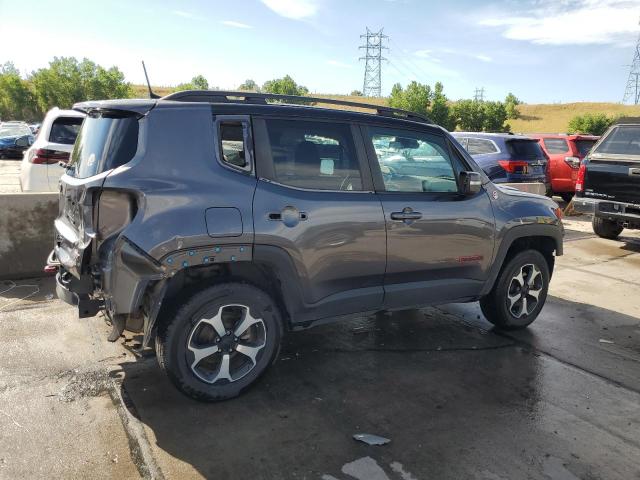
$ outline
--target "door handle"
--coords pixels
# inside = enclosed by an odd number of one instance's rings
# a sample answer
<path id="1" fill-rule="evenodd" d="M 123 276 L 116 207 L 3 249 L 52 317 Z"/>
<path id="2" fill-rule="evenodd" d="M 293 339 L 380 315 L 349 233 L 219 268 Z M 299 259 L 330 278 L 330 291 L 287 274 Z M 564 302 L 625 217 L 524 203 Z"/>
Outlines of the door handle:
<path id="1" fill-rule="evenodd" d="M 400 212 L 392 212 L 389 217 L 394 220 L 402 221 L 406 223 L 410 223 L 415 220 L 421 219 L 423 215 L 419 212 L 413 211 L 412 207 L 406 207 Z"/>
<path id="2" fill-rule="evenodd" d="M 274 221 L 282 221 L 286 226 L 291 227 L 297 225 L 299 221 L 303 221 L 307 220 L 308 216 L 306 212 L 301 212 L 296 208 L 292 206 L 286 206 L 279 212 L 272 212 L 268 214 L 269 220 Z"/>

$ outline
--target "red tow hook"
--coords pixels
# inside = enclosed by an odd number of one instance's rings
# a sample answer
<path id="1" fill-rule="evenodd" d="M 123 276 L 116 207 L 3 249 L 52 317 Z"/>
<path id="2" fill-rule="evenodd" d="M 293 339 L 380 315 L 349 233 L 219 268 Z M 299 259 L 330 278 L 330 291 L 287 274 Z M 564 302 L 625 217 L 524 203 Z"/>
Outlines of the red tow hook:
<path id="1" fill-rule="evenodd" d="M 43 269 L 44 272 L 47 273 L 51 274 L 52 273 L 57 273 L 58 269 L 58 266 L 56 265 L 45 265 Z"/>

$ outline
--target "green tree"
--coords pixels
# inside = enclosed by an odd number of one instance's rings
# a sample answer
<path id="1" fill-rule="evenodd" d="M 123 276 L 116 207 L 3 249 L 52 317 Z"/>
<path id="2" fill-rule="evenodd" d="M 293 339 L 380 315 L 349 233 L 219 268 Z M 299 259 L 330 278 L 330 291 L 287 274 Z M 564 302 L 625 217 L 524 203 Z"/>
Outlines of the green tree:
<path id="1" fill-rule="evenodd" d="M 11 119 L 16 119 L 32 121 L 41 118 L 41 113 L 38 109 L 28 82 L 21 78 L 19 72 L 10 61 L 0 66 L 0 119 L 6 120 Z"/>
<path id="2" fill-rule="evenodd" d="M 411 81 L 404 90 L 400 84 L 395 84 L 392 88 L 391 94 L 389 100 L 390 107 L 406 110 L 420 114 L 428 115 L 431 102 L 431 87 L 425 84 L 421 84 L 415 81 Z"/>
<path id="3" fill-rule="evenodd" d="M 46 111 L 55 106 L 62 108 L 70 108 L 74 103 L 87 100 L 95 100 L 119 98 L 128 98 L 133 94 L 130 84 L 125 82 L 124 75 L 116 66 L 106 69 L 85 58 L 80 63 L 75 57 L 54 57 L 47 68 L 40 69 L 32 73 L 30 79 L 33 86 L 36 102 L 41 111 Z"/>
<path id="4" fill-rule="evenodd" d="M 237 88 L 242 91 L 260 92 L 260 89 L 258 85 L 255 81 L 251 79 L 247 79 Z"/>
<path id="5" fill-rule="evenodd" d="M 569 122 L 567 129 L 568 133 L 576 133 L 596 135 L 601 135 L 616 121 L 616 117 L 608 116 L 603 113 L 592 114 L 588 113 L 587 114 L 574 116 Z"/>
<path id="6" fill-rule="evenodd" d="M 350 96 L 363 96 L 363 93 L 359 90 L 353 90 L 352 92 L 351 90 Z"/>
<path id="7" fill-rule="evenodd" d="M 287 75 L 285 77 L 277 79 L 269 80 L 263 84 L 262 91 L 269 93 L 285 95 L 294 95 L 303 96 L 308 94 L 308 89 L 305 87 L 296 83 L 291 76 Z"/>
<path id="8" fill-rule="evenodd" d="M 452 114 L 455 120 L 457 127 L 464 131 L 482 131 L 485 121 L 485 114 L 483 106 L 483 103 L 478 100 L 465 99 L 455 103 L 452 109 Z"/>
<path id="9" fill-rule="evenodd" d="M 485 102 L 482 102 L 484 116 L 483 123 L 483 130 L 487 132 L 496 132 L 509 131 L 510 129 L 509 124 L 505 125 L 505 121 L 508 119 L 507 110 L 504 103 L 495 101 L 489 101 Z"/>
<path id="10" fill-rule="evenodd" d="M 455 119 L 451 114 L 451 111 L 447 97 L 443 93 L 444 88 L 442 82 L 436 82 L 431 100 L 431 107 L 429 112 L 429 117 L 437 124 L 450 131 L 454 130 L 456 126 Z"/>
<path id="11" fill-rule="evenodd" d="M 507 119 L 515 119 L 519 117 L 519 112 L 517 106 L 521 104 L 521 102 L 513 93 L 509 92 L 506 97 L 504 102 L 507 114 Z"/>
<path id="12" fill-rule="evenodd" d="M 209 90 L 210 88 L 207 79 L 202 75 L 197 75 L 192 78 L 190 82 L 186 83 L 182 83 L 176 86 L 173 90 L 174 92 L 188 90 Z M 217 87 L 211 89 L 217 89 Z"/>

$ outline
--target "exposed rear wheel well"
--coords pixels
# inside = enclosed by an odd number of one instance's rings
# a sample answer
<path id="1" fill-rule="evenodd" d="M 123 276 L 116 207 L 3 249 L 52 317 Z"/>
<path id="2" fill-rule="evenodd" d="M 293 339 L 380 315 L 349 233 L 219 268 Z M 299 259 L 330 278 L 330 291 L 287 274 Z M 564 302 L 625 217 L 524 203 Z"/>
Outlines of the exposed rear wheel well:
<path id="1" fill-rule="evenodd" d="M 156 328 L 163 328 L 163 323 L 194 295 L 203 290 L 215 284 L 232 282 L 247 283 L 260 289 L 272 297 L 281 311 L 284 324 L 283 328 L 287 329 L 290 325 L 290 318 L 283 297 L 279 280 L 267 268 L 248 262 L 218 264 L 186 268 L 178 272 L 175 276 L 168 280 L 168 285 L 156 323 Z"/>

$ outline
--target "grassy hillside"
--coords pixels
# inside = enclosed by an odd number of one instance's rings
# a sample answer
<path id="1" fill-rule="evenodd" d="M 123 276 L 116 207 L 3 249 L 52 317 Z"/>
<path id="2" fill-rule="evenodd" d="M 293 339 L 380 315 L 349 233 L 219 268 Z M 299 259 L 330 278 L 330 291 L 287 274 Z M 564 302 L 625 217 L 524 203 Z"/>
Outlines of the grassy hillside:
<path id="1" fill-rule="evenodd" d="M 625 105 L 614 103 L 599 103 L 581 102 L 579 103 L 555 104 L 527 104 L 518 106 L 522 118 L 508 121 L 513 132 L 534 133 L 532 132 L 547 133 L 561 133 L 566 131 L 568 123 L 573 116 L 588 113 L 604 113 L 608 115 L 640 116 L 640 106 L 630 105 Z"/>
<path id="2" fill-rule="evenodd" d="M 579 103 L 553 104 L 524 104 L 519 106 L 521 116 L 517 119 L 508 121 L 513 132 L 532 133 L 561 133 L 567 130 L 568 123 L 573 116 L 588 113 L 604 113 L 608 115 L 640 116 L 640 106 L 626 105 L 615 103 L 601 103 L 581 102 Z M 347 96 L 327 94 L 313 94 L 314 96 L 380 105 L 387 105 L 387 98 L 377 98 L 354 96 Z M 142 85 L 133 85 L 137 97 L 147 97 L 147 87 Z M 162 96 L 171 93 L 173 87 L 153 87 L 154 92 Z M 349 109 L 350 107 L 333 106 L 327 105 L 332 108 L 343 109 Z"/>

